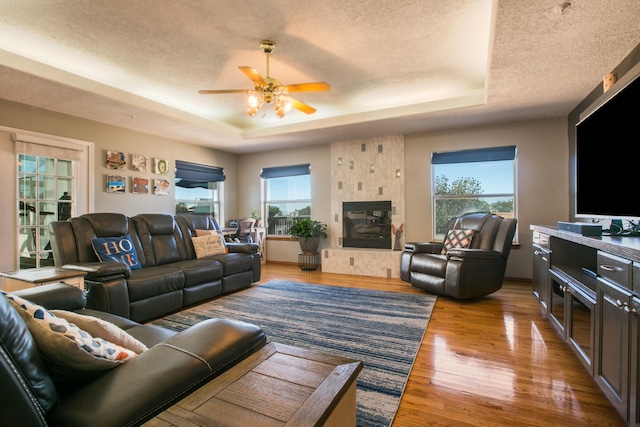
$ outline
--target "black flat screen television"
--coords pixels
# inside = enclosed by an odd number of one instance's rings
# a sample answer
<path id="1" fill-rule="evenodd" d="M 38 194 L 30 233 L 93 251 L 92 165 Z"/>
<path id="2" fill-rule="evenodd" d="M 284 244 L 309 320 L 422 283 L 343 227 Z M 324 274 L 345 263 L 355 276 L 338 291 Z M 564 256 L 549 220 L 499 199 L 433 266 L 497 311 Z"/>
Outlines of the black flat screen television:
<path id="1" fill-rule="evenodd" d="M 632 80 L 616 92 L 576 125 L 576 217 L 588 218 L 627 219 L 635 220 L 640 219 L 640 202 L 637 191 L 640 178 L 640 154 L 638 150 L 640 139 L 640 75 L 636 75 Z"/>

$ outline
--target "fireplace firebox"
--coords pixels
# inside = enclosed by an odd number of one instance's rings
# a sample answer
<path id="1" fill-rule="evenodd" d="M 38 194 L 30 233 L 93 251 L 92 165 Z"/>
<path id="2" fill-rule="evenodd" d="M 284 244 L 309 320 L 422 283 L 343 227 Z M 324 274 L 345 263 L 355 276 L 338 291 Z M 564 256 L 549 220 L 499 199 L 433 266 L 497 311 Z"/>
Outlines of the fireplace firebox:
<path id="1" fill-rule="evenodd" d="M 391 201 L 363 201 L 359 202 L 343 202 L 343 247 L 392 249 L 391 220 L 392 208 Z"/>

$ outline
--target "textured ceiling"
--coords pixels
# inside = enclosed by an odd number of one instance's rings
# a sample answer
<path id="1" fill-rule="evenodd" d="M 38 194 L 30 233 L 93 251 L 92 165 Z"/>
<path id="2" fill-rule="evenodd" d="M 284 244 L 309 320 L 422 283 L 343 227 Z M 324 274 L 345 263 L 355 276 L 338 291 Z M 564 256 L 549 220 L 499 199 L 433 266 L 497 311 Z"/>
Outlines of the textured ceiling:
<path id="1" fill-rule="evenodd" d="M 414 0 L 327 0 L 320 2 L 174 0 L 170 2 L 117 0 L 102 2 L 90 0 L 0 0 L 0 98 L 119 126 L 238 153 L 283 148 L 291 146 L 522 119 L 564 116 L 640 42 L 640 0 L 535 0 L 460 0 L 454 1 Z M 200 95 L 198 89 L 251 89 L 252 83 L 237 67 L 250 65 L 266 76 L 265 56 L 260 49 L 261 39 L 271 39 L 278 45 L 270 57 L 270 75 L 286 84 L 327 81 L 332 91 L 294 94 L 296 98 L 318 109 L 312 116 L 293 110 L 280 120 L 268 105 L 264 115 L 246 116 L 246 94 Z"/>

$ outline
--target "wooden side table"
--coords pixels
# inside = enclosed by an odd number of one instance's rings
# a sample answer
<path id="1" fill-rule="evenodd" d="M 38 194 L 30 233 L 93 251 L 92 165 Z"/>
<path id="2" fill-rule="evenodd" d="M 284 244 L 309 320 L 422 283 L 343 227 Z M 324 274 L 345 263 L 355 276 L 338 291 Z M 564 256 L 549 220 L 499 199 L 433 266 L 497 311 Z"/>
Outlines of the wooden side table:
<path id="1" fill-rule="evenodd" d="M 87 273 L 81 271 L 51 267 L 41 267 L 43 268 L 21 270 L 9 272 L 0 272 L 0 276 L 2 279 L 2 284 L 1 289 L 7 292 L 11 292 L 27 288 L 60 282 L 75 286 L 84 290 L 84 277 Z"/>
<path id="2" fill-rule="evenodd" d="M 320 264 L 320 259 L 319 252 L 300 252 L 298 256 L 298 264 L 301 269 L 307 271 L 315 271 Z"/>
<path id="3" fill-rule="evenodd" d="M 251 426 L 276 426 L 307 427 L 312 426 L 347 427 L 356 425 L 356 379 L 363 366 L 362 362 L 328 354 L 275 343 L 270 343 L 146 423 L 145 427 L 175 426 L 180 427 L 228 425 Z"/>

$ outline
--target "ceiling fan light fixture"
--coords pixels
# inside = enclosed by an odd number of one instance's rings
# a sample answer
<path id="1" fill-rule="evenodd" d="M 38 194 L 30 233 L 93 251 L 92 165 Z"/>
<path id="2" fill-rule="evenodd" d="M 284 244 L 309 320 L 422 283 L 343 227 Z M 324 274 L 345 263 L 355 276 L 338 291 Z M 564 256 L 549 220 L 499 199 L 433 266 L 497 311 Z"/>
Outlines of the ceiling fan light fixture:
<path id="1" fill-rule="evenodd" d="M 285 112 L 289 112 L 291 110 L 292 106 L 291 100 L 287 99 L 284 101 L 284 110 Z"/>
<path id="2" fill-rule="evenodd" d="M 325 82 L 316 82 L 288 85 L 284 85 L 277 79 L 270 77 L 269 72 L 269 55 L 275 48 L 275 43 L 268 40 L 262 40 L 261 47 L 266 56 L 266 77 L 262 77 L 255 68 L 244 66 L 238 67 L 242 73 L 246 75 L 254 84 L 253 90 L 200 90 L 199 93 L 204 94 L 249 93 L 248 101 L 249 107 L 246 111 L 251 117 L 255 116 L 264 104 L 273 104 L 276 115 L 281 118 L 293 107 L 301 111 L 306 114 L 313 114 L 316 109 L 296 99 L 289 96 L 289 92 L 302 92 L 323 91 L 330 90 L 330 85 Z M 266 114 L 263 112 L 263 118 Z"/>

